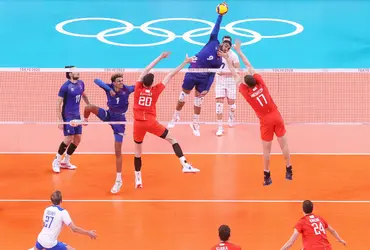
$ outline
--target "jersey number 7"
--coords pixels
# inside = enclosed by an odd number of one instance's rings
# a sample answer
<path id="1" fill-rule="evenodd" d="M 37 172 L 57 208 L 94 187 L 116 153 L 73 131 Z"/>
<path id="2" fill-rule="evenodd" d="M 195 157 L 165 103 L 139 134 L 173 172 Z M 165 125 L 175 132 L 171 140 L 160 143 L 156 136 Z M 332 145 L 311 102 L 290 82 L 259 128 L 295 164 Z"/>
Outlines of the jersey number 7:
<path id="1" fill-rule="evenodd" d="M 141 106 L 147 106 L 147 107 L 151 106 L 152 102 L 152 97 L 148 96 L 140 96 L 138 104 Z"/>
<path id="2" fill-rule="evenodd" d="M 264 95 L 262 94 L 258 96 L 257 99 L 257 100 L 261 106 L 265 106 L 263 105 L 267 104 L 267 101 Z"/>

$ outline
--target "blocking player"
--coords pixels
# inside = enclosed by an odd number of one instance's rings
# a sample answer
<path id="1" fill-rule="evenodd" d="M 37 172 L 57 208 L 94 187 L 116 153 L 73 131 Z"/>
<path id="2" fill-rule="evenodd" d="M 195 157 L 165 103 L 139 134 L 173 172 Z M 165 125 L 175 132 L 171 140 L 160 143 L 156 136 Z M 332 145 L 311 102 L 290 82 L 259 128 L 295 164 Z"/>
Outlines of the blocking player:
<path id="1" fill-rule="evenodd" d="M 167 126 L 169 128 L 173 128 L 180 119 L 180 113 L 185 103 L 186 95 L 187 97 L 195 86 L 194 111 L 194 116 L 193 121 L 190 125 L 195 136 L 200 136 L 199 116 L 201 112 L 201 108 L 204 97 L 209 91 L 214 80 L 215 74 L 214 72 L 187 72 L 184 78 L 182 88 L 173 118 Z M 226 52 L 230 48 L 230 44 L 226 42 L 220 43 L 218 39 L 218 35 L 223 15 L 219 15 L 210 36 L 210 38 L 206 45 L 196 55 L 197 60 L 190 64 L 189 69 L 201 69 L 214 68 L 218 69 L 221 67 L 222 61 L 221 57 L 216 54 L 219 49 Z"/>
<path id="2" fill-rule="evenodd" d="M 73 250 L 75 249 L 65 243 L 58 241 L 58 237 L 62 229 L 63 225 L 68 226 L 73 232 L 89 236 L 92 239 L 96 239 L 97 235 L 95 230 L 86 230 L 79 227 L 74 224 L 67 210 L 63 209 L 60 205 L 62 202 L 62 195 L 60 191 L 56 191 L 52 193 L 51 198 L 52 205 L 48 207 L 44 210 L 43 219 L 42 229 L 38 236 L 35 246 L 28 250 L 41 250 L 45 249 L 60 250 Z"/>
<path id="3" fill-rule="evenodd" d="M 224 99 L 227 98 L 227 102 L 229 107 L 229 114 L 228 123 L 229 127 L 232 127 L 234 122 L 235 117 L 236 103 L 235 104 L 237 94 L 236 85 L 235 81 L 227 66 L 226 62 L 224 58 L 222 58 L 222 63 L 221 67 L 222 71 L 216 73 L 216 79 L 215 91 L 216 99 L 216 112 L 218 127 L 216 134 L 217 136 L 221 136 L 224 132 L 223 123 L 223 119 Z M 232 38 L 229 36 L 223 36 L 223 43 L 227 43 L 230 47 L 226 52 L 227 52 L 232 63 L 234 68 L 239 69 L 240 65 L 239 59 L 236 53 L 231 50 L 232 42 Z"/>
<path id="4" fill-rule="evenodd" d="M 180 146 L 165 127 L 156 120 L 156 104 L 160 95 L 170 81 L 185 65 L 191 62 L 195 58 L 189 58 L 187 55 L 185 59 L 178 67 L 168 74 L 166 76 L 160 83 L 153 85 L 154 79 L 154 75 L 149 72 L 159 61 L 169 56 L 169 52 L 164 52 L 148 65 L 141 74 L 135 86 L 134 101 L 134 130 L 133 134 L 135 145 L 135 155 L 134 159 L 135 173 L 135 188 L 142 188 L 142 181 L 141 172 L 142 162 L 141 158 L 143 141 L 146 134 L 148 132 L 164 139 L 171 143 L 174 151 L 176 155 L 179 159 L 183 168 L 181 169 L 185 173 L 193 173 L 201 171 L 193 167 L 188 163 L 184 155 Z"/>
<path id="5" fill-rule="evenodd" d="M 83 81 L 79 79 L 81 75 L 77 72 L 66 72 L 66 76 L 67 80 L 61 87 L 58 94 L 57 109 L 59 122 L 69 122 L 75 120 L 80 120 L 80 106 L 81 96 L 87 105 L 91 104 L 85 92 L 85 85 Z M 70 158 L 81 141 L 82 127 L 81 125 L 75 127 L 69 124 L 61 124 L 57 127 L 62 130 L 65 137 L 59 148 L 55 158 L 52 163 L 52 168 L 55 173 L 59 173 L 61 168 L 73 170 L 77 168 L 70 163 Z M 75 68 L 75 66 L 67 66 L 64 68 Z M 62 156 L 66 151 L 66 154 L 63 160 L 61 160 Z"/>
<path id="6" fill-rule="evenodd" d="M 224 57 L 230 70 L 239 86 L 239 91 L 255 112 L 260 121 L 260 130 L 263 148 L 264 164 L 264 180 L 263 185 L 266 186 L 272 184 L 270 169 L 270 158 L 272 142 L 275 133 L 284 156 L 286 164 L 286 171 L 285 178 L 291 181 L 293 176 L 290 158 L 290 153 L 286 136 L 286 131 L 284 122 L 278 109 L 272 98 L 266 85 L 262 78 L 254 69 L 240 48 L 241 44 L 239 40 L 235 44 L 235 50 L 241 58 L 244 63 L 248 68 L 248 74 L 244 76 L 243 81 L 237 73 L 227 53 L 219 51 L 219 54 Z"/>
<path id="7" fill-rule="evenodd" d="M 337 232 L 321 217 L 313 214 L 313 203 L 309 200 L 305 200 L 302 205 L 304 216 L 298 222 L 295 226 L 294 231 L 291 237 L 281 249 L 282 250 L 286 250 L 292 247 L 295 242 L 299 236 L 299 234 L 302 234 L 303 248 L 305 250 L 315 249 L 320 250 L 331 250 L 332 248 L 327 238 L 326 230 L 328 230 L 341 244 L 346 245 L 345 241 L 341 239 Z"/>
<path id="8" fill-rule="evenodd" d="M 243 249 L 241 247 L 229 242 L 230 234 L 231 231 L 229 226 L 225 225 L 221 225 L 218 230 L 218 234 L 221 242 L 211 248 L 211 250 L 239 250 Z"/>
<path id="9" fill-rule="evenodd" d="M 85 121 L 87 121 L 91 113 L 95 114 L 99 119 L 105 122 L 113 121 L 118 122 L 126 122 L 126 117 L 125 113 L 127 112 L 129 104 L 129 98 L 130 94 L 134 92 L 135 86 L 129 86 L 124 84 L 123 79 L 123 74 L 118 73 L 111 76 L 111 84 L 107 84 L 98 78 L 93 81 L 100 87 L 105 90 L 107 98 L 107 102 L 108 110 L 104 110 L 104 109 L 94 105 L 89 105 L 85 107 L 84 113 L 84 117 Z M 122 148 L 123 136 L 125 132 L 125 124 L 110 124 L 113 131 L 115 143 L 116 167 L 116 178 L 115 183 L 110 192 L 114 194 L 120 191 L 122 184 Z"/>

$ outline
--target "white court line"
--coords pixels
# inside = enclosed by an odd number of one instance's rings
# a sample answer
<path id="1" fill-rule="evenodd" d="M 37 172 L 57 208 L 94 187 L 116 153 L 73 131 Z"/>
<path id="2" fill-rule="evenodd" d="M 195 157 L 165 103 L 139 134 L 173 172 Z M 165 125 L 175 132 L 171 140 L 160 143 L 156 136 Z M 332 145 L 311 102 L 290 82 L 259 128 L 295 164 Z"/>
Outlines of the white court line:
<path id="1" fill-rule="evenodd" d="M 125 200 L 121 199 L 113 200 L 115 199 L 103 200 L 64 200 L 63 198 L 63 202 L 84 203 L 300 203 L 304 200 L 200 200 L 164 200 L 160 199 L 154 200 L 156 199 L 146 200 Z M 311 200 L 312 202 L 317 203 L 370 203 L 370 200 Z M 0 202 L 50 202 L 50 200 L 42 199 L 0 199 Z"/>
<path id="2" fill-rule="evenodd" d="M 313 153 L 307 152 L 297 152 L 295 153 L 291 153 L 291 155 L 325 155 L 352 156 L 356 155 L 361 156 L 361 155 L 366 156 L 370 155 L 370 152 L 355 152 L 351 153 L 343 152 L 311 152 Z M 207 152 L 185 152 L 186 155 L 262 155 L 262 152 Z M 13 154 L 17 155 L 28 154 L 48 154 L 55 155 L 57 152 L 0 152 L 0 156 L 2 154 L 6 155 L 7 154 Z M 115 152 L 75 152 L 74 155 L 113 155 Z M 166 152 L 144 152 L 141 154 L 148 155 L 174 155 L 174 151 L 170 151 Z M 133 155 L 135 152 L 122 152 L 122 154 L 127 155 Z M 282 155 L 282 153 L 271 153 L 271 155 Z"/>

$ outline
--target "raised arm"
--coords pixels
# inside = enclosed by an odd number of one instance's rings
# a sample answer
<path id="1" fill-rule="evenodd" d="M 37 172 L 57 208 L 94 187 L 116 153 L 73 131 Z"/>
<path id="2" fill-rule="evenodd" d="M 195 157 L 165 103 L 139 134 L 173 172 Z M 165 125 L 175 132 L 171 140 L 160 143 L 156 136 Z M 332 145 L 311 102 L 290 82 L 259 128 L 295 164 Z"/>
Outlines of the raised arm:
<path id="1" fill-rule="evenodd" d="M 220 31 L 220 26 L 222 21 L 223 15 L 219 15 L 216 21 L 215 26 L 214 26 L 210 36 L 210 40 L 216 40 L 218 39 L 219 29 Z"/>
<path id="2" fill-rule="evenodd" d="M 291 237 L 290 238 L 281 249 L 282 250 L 286 250 L 292 247 L 292 246 L 299 236 L 299 231 L 298 233 L 297 229 L 294 229 L 294 231 Z"/>
<path id="3" fill-rule="evenodd" d="M 150 70 L 156 66 L 156 64 L 164 58 L 167 58 L 170 54 L 170 52 L 163 52 L 163 53 L 151 62 L 143 71 L 139 77 L 138 81 L 140 82 L 142 81 L 144 76 L 148 74 Z"/>
<path id="4" fill-rule="evenodd" d="M 329 225 L 328 226 L 327 230 L 341 243 L 344 245 L 346 245 L 346 242 L 343 240 L 341 238 L 337 232 Z"/>
<path id="5" fill-rule="evenodd" d="M 162 82 L 165 85 L 187 64 L 190 63 L 195 60 L 194 57 L 188 57 L 188 55 L 186 55 L 186 57 L 184 61 L 176 68 L 168 74 L 166 76 Z"/>
<path id="6" fill-rule="evenodd" d="M 244 64 L 245 64 L 248 69 L 249 74 L 253 75 L 254 74 L 256 73 L 253 67 L 250 62 L 241 50 L 241 41 L 237 39 L 235 43 L 234 48 L 237 53 L 241 58 Z"/>
<path id="7" fill-rule="evenodd" d="M 101 88 L 110 93 L 111 96 L 115 96 L 115 93 L 113 89 L 108 86 L 108 84 L 104 83 L 102 80 L 98 79 L 94 79 L 94 83 L 98 85 Z"/>

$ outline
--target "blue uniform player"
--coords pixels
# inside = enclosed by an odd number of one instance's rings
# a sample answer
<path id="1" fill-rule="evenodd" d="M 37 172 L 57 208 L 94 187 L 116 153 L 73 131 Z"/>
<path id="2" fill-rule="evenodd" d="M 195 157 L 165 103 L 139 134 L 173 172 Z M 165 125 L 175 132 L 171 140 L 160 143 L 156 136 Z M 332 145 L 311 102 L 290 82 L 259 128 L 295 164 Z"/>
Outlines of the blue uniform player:
<path id="1" fill-rule="evenodd" d="M 95 114 L 99 119 L 105 122 L 125 122 L 126 118 L 125 114 L 128 110 L 129 102 L 128 100 L 131 93 L 133 93 L 135 89 L 135 86 L 128 86 L 123 83 L 123 74 L 118 73 L 111 76 L 111 84 L 107 84 L 99 79 L 94 80 L 95 84 L 104 89 L 106 93 L 108 102 L 107 101 L 108 110 L 93 105 L 89 105 L 85 107 L 84 116 L 86 122 L 91 113 Z M 125 124 L 109 124 L 112 128 L 114 134 L 115 144 L 116 166 L 116 180 L 111 192 L 115 193 L 119 192 L 122 185 L 122 175 L 121 177 L 122 169 L 122 147 L 123 137 L 125 130 Z"/>
<path id="2" fill-rule="evenodd" d="M 59 122 L 69 122 L 73 120 L 80 120 L 80 105 L 81 97 L 88 106 L 89 101 L 85 92 L 85 85 L 83 81 L 79 80 L 80 74 L 77 72 L 66 72 L 66 78 L 68 79 L 61 87 L 58 94 L 58 101 L 57 105 L 58 115 Z M 71 169 L 72 170 L 76 169 L 76 167 L 70 163 L 70 158 L 76 149 L 79 144 L 81 140 L 82 129 L 81 125 L 75 127 L 68 124 L 59 124 L 59 129 L 63 130 L 64 136 L 65 137 L 63 141 L 60 145 L 58 151 L 54 160 L 53 159 L 52 168 L 54 172 L 59 173 L 61 168 Z M 67 152 L 63 160 L 61 160 L 62 156 L 66 150 Z M 76 68 L 73 66 L 67 66 L 64 68 Z"/>
<path id="3" fill-rule="evenodd" d="M 185 103 L 186 96 L 190 94 L 191 90 L 195 87 L 194 112 L 194 118 L 191 127 L 195 136 L 200 136 L 199 123 L 199 117 L 204 96 L 209 92 L 215 77 L 215 72 L 187 72 L 185 75 L 182 87 L 182 91 L 180 94 L 175 113 L 173 118 L 167 127 L 172 129 L 180 118 L 180 113 Z M 230 46 L 230 43 L 224 42 L 220 45 L 218 38 L 218 34 L 220 29 L 220 26 L 223 16 L 219 15 L 210 36 L 209 40 L 202 50 L 195 55 L 196 60 L 190 64 L 189 69 L 207 69 L 214 68 L 219 69 L 222 65 L 222 57 L 218 56 L 217 51 L 221 50 L 225 52 L 229 50 Z"/>

